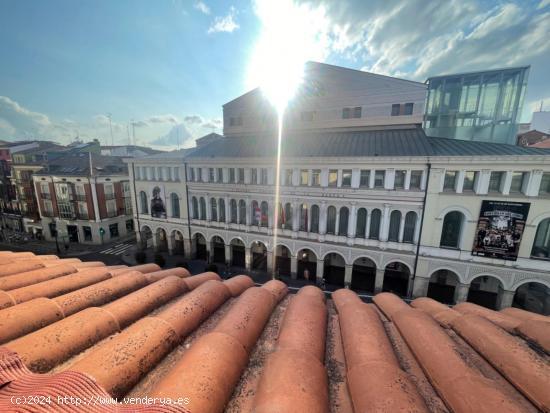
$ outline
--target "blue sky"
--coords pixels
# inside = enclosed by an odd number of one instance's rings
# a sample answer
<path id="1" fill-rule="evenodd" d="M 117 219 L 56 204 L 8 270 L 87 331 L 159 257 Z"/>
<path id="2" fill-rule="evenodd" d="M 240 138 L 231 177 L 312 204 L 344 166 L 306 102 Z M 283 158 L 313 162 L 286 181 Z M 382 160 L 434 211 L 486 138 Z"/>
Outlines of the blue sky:
<path id="1" fill-rule="evenodd" d="M 111 141 L 106 113 L 111 113 L 116 143 L 127 143 L 127 124 L 134 120 L 138 144 L 174 144 L 175 133 L 188 147 L 195 138 L 211 131 L 221 131 L 221 105 L 243 93 L 250 87 L 250 64 L 265 22 L 258 10 L 263 0 L 229 2 L 174 0 L 142 1 L 3 0 L 0 5 L 0 139 L 45 138 L 67 143 L 78 134 L 84 139 L 98 138 L 103 142 Z M 516 1 L 458 0 L 441 1 L 414 0 L 389 2 L 380 0 L 340 1 L 302 1 L 291 4 L 279 0 L 270 4 L 285 4 L 285 13 L 308 16 L 303 23 L 320 47 L 314 52 L 304 49 L 304 57 L 335 64 L 423 81 L 430 75 L 505 66 L 532 65 L 523 119 L 528 121 L 532 106 L 544 98 L 546 109 L 550 107 L 550 0 Z M 284 31 L 286 18 L 281 18 L 280 27 Z"/>

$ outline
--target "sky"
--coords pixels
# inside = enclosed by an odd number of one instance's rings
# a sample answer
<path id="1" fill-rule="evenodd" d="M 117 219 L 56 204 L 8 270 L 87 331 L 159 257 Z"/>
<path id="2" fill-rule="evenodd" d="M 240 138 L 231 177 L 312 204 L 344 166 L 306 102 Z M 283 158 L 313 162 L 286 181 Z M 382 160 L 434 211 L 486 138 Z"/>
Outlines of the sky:
<path id="1" fill-rule="evenodd" d="M 334 1 L 288 0 L 217 1 L 207 0 L 80 0 L 0 0 L 0 139 L 46 139 L 66 144 L 78 138 L 85 141 L 97 138 L 104 144 L 136 144 L 168 149 L 193 146 L 195 139 L 209 133 L 222 131 L 222 105 L 263 82 L 262 77 L 285 70 L 287 62 L 312 60 L 419 81 L 435 75 L 493 68 L 531 65 L 522 121 L 529 121 L 533 110 L 538 109 L 542 101 L 545 109 L 550 111 L 550 0 L 393 0 L 342 0 Z"/>

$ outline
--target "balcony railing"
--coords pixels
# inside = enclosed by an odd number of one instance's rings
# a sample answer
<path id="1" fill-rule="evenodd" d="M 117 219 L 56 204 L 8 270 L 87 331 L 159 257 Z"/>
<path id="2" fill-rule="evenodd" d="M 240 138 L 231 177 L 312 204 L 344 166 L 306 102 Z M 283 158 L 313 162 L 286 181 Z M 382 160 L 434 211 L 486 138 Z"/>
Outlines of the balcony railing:
<path id="1" fill-rule="evenodd" d="M 86 201 L 87 199 L 85 194 L 76 194 L 75 197 L 76 200 L 79 201 Z"/>
<path id="2" fill-rule="evenodd" d="M 54 212 L 52 211 L 42 211 L 42 216 L 45 217 L 54 217 Z"/>
<path id="3" fill-rule="evenodd" d="M 52 198 L 51 199 L 51 195 L 50 193 L 46 193 L 42 192 L 40 195 L 41 198 L 44 199 L 51 200 Z"/>
<path id="4" fill-rule="evenodd" d="M 107 200 L 111 200 L 116 198 L 114 197 L 116 197 L 114 193 L 105 193 L 105 199 Z"/>
<path id="5" fill-rule="evenodd" d="M 78 218 L 76 219 L 83 220 L 89 220 L 89 216 L 88 213 L 84 213 L 81 212 L 77 213 L 76 217 Z"/>
<path id="6" fill-rule="evenodd" d="M 107 211 L 107 217 L 112 218 L 112 217 L 116 217 L 118 214 L 116 210 L 114 211 Z"/>

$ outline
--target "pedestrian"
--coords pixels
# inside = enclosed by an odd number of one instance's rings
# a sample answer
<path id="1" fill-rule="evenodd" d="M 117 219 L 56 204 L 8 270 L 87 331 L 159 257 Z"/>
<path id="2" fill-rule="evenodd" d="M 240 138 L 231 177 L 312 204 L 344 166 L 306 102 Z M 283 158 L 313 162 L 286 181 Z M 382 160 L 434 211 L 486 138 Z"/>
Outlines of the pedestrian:
<path id="1" fill-rule="evenodd" d="M 306 268 L 303 273 L 304 275 L 304 279 L 309 282 L 309 270 Z"/>

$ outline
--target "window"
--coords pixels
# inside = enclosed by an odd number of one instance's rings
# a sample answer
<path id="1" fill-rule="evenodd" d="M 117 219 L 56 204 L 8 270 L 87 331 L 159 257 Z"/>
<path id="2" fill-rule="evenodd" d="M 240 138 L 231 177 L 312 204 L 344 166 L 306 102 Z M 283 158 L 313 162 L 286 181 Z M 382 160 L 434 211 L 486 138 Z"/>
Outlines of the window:
<path id="1" fill-rule="evenodd" d="M 251 184 L 255 184 L 259 183 L 257 181 L 258 177 L 258 173 L 256 168 L 252 168 L 251 173 Z"/>
<path id="2" fill-rule="evenodd" d="M 402 170 L 396 170 L 395 173 L 395 177 L 394 188 L 397 189 L 404 189 L 405 181 L 406 171 Z"/>
<path id="3" fill-rule="evenodd" d="M 215 198 L 211 198 L 210 203 L 211 203 L 210 208 L 211 206 L 211 221 L 217 222 L 218 220 L 217 206 L 217 202 Z"/>
<path id="4" fill-rule="evenodd" d="M 370 170 L 361 170 L 360 173 L 360 187 L 369 187 L 370 185 Z"/>
<path id="5" fill-rule="evenodd" d="M 200 206 L 200 219 L 202 220 L 206 220 L 206 202 L 204 198 L 202 197 L 201 197 L 199 202 Z"/>
<path id="6" fill-rule="evenodd" d="M 236 200 L 232 199 L 230 202 L 230 211 L 231 217 L 230 215 L 231 223 L 237 223 L 237 218 L 238 214 L 237 209 L 237 205 Z"/>
<path id="7" fill-rule="evenodd" d="M 346 207 L 342 207 L 341 209 L 340 207 L 339 218 L 339 226 L 338 235 L 343 236 L 347 236 L 348 234 L 349 209 Z"/>
<path id="8" fill-rule="evenodd" d="M 299 230 L 301 231 L 308 232 L 308 208 L 306 204 L 301 204 L 300 207 L 300 215 Z"/>
<path id="9" fill-rule="evenodd" d="M 235 170 L 234 168 L 230 168 L 229 171 L 230 176 L 229 178 L 229 182 L 232 183 L 236 183 L 235 174 Z"/>
<path id="10" fill-rule="evenodd" d="M 327 234 L 335 234 L 336 228 L 336 208 L 333 206 L 329 206 L 327 210 Z"/>
<path id="11" fill-rule="evenodd" d="M 251 215 L 252 219 L 251 221 L 251 225 L 255 226 L 259 226 L 259 225 L 261 218 L 261 210 L 259 205 L 257 201 L 253 201 L 251 204 Z"/>
<path id="12" fill-rule="evenodd" d="M 522 192 L 522 189 L 527 176 L 527 173 L 523 172 L 512 172 L 512 177 L 510 189 L 510 193 L 518 193 Z"/>
<path id="13" fill-rule="evenodd" d="M 285 169 L 285 185 L 288 186 L 292 186 L 292 182 L 293 170 L 291 169 Z"/>
<path id="14" fill-rule="evenodd" d="M 353 117 L 356 118 L 361 118 L 362 112 L 362 108 L 360 107 L 355 107 L 354 110 Z"/>
<path id="15" fill-rule="evenodd" d="M 215 172 L 214 168 L 209 168 L 209 182 L 213 183 L 214 181 L 215 183 L 215 177 L 214 172 L 215 174 L 214 170 Z"/>
<path id="16" fill-rule="evenodd" d="M 268 227 L 269 221 L 269 207 L 267 202 L 265 201 L 264 200 L 261 204 L 261 220 L 260 220 L 262 228 L 263 227 Z"/>
<path id="17" fill-rule="evenodd" d="M 198 206 L 198 202 L 195 196 L 192 199 L 192 215 L 193 219 L 198 219 L 199 217 Z"/>
<path id="18" fill-rule="evenodd" d="M 244 200 L 240 200 L 239 203 L 239 224 L 246 224 L 246 204 Z"/>
<path id="19" fill-rule="evenodd" d="M 385 186 L 385 170 L 376 170 L 375 173 L 375 180 L 374 184 L 375 188 L 384 188 Z"/>
<path id="20" fill-rule="evenodd" d="M 134 230 L 134 221 L 132 219 L 128 219 L 125 224 L 127 232 L 133 232 Z"/>
<path id="21" fill-rule="evenodd" d="M 180 210 L 179 199 L 176 193 L 171 193 L 170 197 L 172 213 L 172 217 L 177 218 L 181 217 L 180 216 Z"/>
<path id="22" fill-rule="evenodd" d="M 173 178 L 175 181 L 179 181 L 180 180 L 179 173 L 179 167 L 174 167 L 173 172 Z"/>
<path id="23" fill-rule="evenodd" d="M 392 116 L 399 116 L 400 112 L 400 104 L 392 104 L 391 115 Z"/>
<path id="24" fill-rule="evenodd" d="M 412 103 L 405 103 L 404 108 L 404 115 L 412 115 L 413 113 L 413 108 L 414 104 Z"/>
<path id="25" fill-rule="evenodd" d="M 405 219 L 403 238 L 403 242 L 408 243 L 414 243 L 414 236 L 417 218 L 417 214 L 415 212 L 411 211 L 406 214 Z"/>
<path id="26" fill-rule="evenodd" d="M 320 186 L 321 169 L 315 169 L 313 170 L 312 171 L 312 181 L 311 185 L 314 186 Z"/>
<path id="27" fill-rule="evenodd" d="M 395 210 L 391 212 L 390 217 L 390 223 L 389 228 L 388 239 L 389 241 L 398 242 L 399 240 L 399 235 L 401 219 L 401 212 L 396 210 Z"/>
<path id="28" fill-rule="evenodd" d="M 477 171 L 466 171 L 464 177 L 463 191 L 474 191 L 475 187 L 477 181 L 478 173 Z"/>
<path id="29" fill-rule="evenodd" d="M 302 111 L 301 114 L 301 121 L 313 121 L 313 112 L 311 111 Z"/>
<path id="30" fill-rule="evenodd" d="M 534 242 L 531 254 L 532 257 L 539 258 L 550 259 L 550 217 L 540 222 L 537 229 Z"/>
<path id="31" fill-rule="evenodd" d="M 342 187 L 349 187 L 351 186 L 352 170 L 347 169 L 342 171 Z"/>
<path id="32" fill-rule="evenodd" d="M 311 225 L 310 232 L 317 233 L 319 232 L 319 208 L 316 204 L 311 207 Z"/>
<path id="33" fill-rule="evenodd" d="M 357 118 L 361 118 L 362 112 L 362 107 L 352 107 L 354 108 L 349 107 L 345 107 L 342 111 L 342 118 L 344 119 Z"/>
<path id="34" fill-rule="evenodd" d="M 331 187 L 336 187 L 337 185 L 338 175 L 338 171 L 336 170 L 329 170 L 328 185 Z"/>
<path id="35" fill-rule="evenodd" d="M 284 213 L 284 228 L 287 229 L 292 229 L 292 219 L 293 221 L 292 207 L 290 203 L 286 203 Z"/>
<path id="36" fill-rule="evenodd" d="M 243 122 L 242 117 L 238 116 L 240 117 L 230 117 L 230 121 L 229 122 L 230 126 L 242 126 Z"/>
<path id="37" fill-rule="evenodd" d="M 220 198 L 219 201 L 219 214 L 220 218 L 219 221 L 222 222 L 226 222 L 225 209 L 225 200 L 222 198 Z"/>
<path id="38" fill-rule="evenodd" d="M 543 173 L 541 180 L 541 186 L 540 184 L 539 194 L 543 196 L 546 196 L 550 195 L 550 172 L 546 173 Z"/>
<path id="39" fill-rule="evenodd" d="M 110 236 L 111 238 L 115 238 L 119 236 L 118 223 L 114 223 L 109 225 Z"/>
<path id="40" fill-rule="evenodd" d="M 350 108 L 345 107 L 347 108 L 343 108 L 342 114 L 342 118 L 345 119 L 349 119 L 350 117 Z"/>
<path id="41" fill-rule="evenodd" d="M 140 193 L 140 211 L 143 215 L 144 214 L 148 213 L 148 204 L 146 192 L 142 191 Z"/>
<path id="42" fill-rule="evenodd" d="M 411 171 L 411 175 L 409 189 L 420 189 L 421 187 L 422 175 L 423 171 Z"/>
<path id="43" fill-rule="evenodd" d="M 501 191 L 504 174 L 504 172 L 497 171 L 493 171 L 490 175 L 490 178 L 488 191 L 491 192 L 499 192 Z"/>
<path id="44" fill-rule="evenodd" d="M 87 226 L 83 226 L 82 229 L 83 227 L 84 240 L 87 241 L 92 241 L 92 232 L 91 227 Z"/>
<path id="45" fill-rule="evenodd" d="M 309 183 L 309 170 L 302 169 L 300 173 L 300 185 L 303 186 L 307 186 Z"/>
<path id="46" fill-rule="evenodd" d="M 267 185 L 268 183 L 268 172 L 267 168 L 261 168 L 261 182 L 260 180 L 261 185 Z"/>
<path id="47" fill-rule="evenodd" d="M 446 171 L 445 173 L 443 190 L 446 191 L 455 191 L 456 189 L 456 184 L 458 173 L 458 171 Z"/>
<path id="48" fill-rule="evenodd" d="M 360 208 L 357 213 L 356 230 L 356 237 L 359 238 L 365 238 L 366 232 L 366 226 L 367 212 L 365 208 Z"/>
<path id="49" fill-rule="evenodd" d="M 244 178 L 245 174 L 244 172 L 244 168 L 238 168 L 238 183 L 244 183 Z"/>
<path id="50" fill-rule="evenodd" d="M 374 209 L 371 214 L 371 218 L 369 232 L 369 239 L 379 240 L 381 221 L 381 211 L 378 209 Z"/>
<path id="51" fill-rule="evenodd" d="M 453 211 L 446 214 L 443 221 L 441 237 L 440 242 L 440 247 L 445 248 L 460 248 L 460 239 L 464 217 L 462 213 L 458 211 Z M 480 234 L 477 235 L 479 238 Z"/>
<path id="52" fill-rule="evenodd" d="M 218 183 L 222 183 L 223 181 L 223 168 L 217 168 L 217 181 Z"/>

